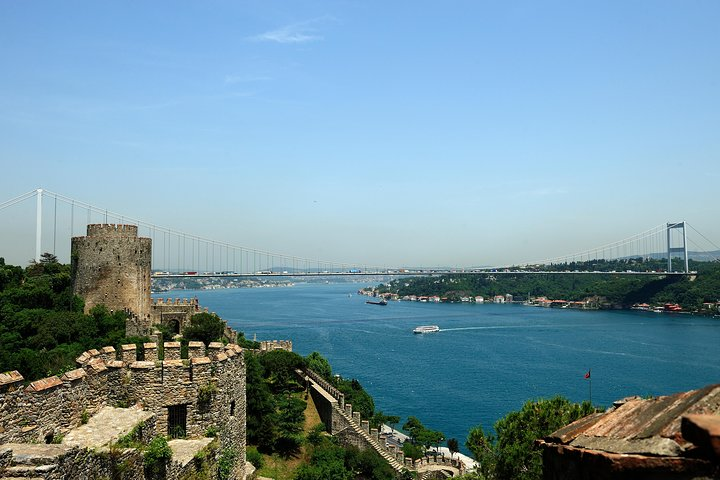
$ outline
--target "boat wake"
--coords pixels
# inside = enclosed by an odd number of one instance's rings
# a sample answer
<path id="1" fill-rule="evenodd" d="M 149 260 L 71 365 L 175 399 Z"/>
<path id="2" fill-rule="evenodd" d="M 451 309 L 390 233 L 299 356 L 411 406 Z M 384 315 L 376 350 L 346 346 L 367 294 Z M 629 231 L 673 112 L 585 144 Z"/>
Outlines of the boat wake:
<path id="1" fill-rule="evenodd" d="M 477 326 L 465 327 L 445 328 L 438 330 L 442 332 L 453 331 L 478 330 L 503 329 L 514 329 L 519 328 L 526 329 L 531 328 L 548 327 L 552 327 L 552 325 L 499 325 L 495 326 Z"/>

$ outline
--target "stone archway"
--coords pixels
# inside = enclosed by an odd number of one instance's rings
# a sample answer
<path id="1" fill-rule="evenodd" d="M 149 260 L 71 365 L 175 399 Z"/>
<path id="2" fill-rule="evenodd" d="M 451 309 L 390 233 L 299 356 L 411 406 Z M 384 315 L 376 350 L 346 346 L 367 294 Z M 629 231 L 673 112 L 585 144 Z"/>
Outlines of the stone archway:
<path id="1" fill-rule="evenodd" d="M 170 330 L 173 334 L 180 334 L 180 323 L 179 319 L 170 319 L 167 323 L 168 326 Z"/>

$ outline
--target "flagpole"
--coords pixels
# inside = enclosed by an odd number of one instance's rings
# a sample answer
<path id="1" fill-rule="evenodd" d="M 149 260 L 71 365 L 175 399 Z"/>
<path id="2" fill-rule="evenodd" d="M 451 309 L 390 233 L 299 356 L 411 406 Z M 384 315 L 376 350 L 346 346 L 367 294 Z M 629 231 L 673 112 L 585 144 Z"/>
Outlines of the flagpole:
<path id="1" fill-rule="evenodd" d="M 584 376 L 585 379 L 589 380 L 589 399 L 590 405 L 592 408 L 592 384 L 591 369 L 588 369 L 587 373 Z"/>

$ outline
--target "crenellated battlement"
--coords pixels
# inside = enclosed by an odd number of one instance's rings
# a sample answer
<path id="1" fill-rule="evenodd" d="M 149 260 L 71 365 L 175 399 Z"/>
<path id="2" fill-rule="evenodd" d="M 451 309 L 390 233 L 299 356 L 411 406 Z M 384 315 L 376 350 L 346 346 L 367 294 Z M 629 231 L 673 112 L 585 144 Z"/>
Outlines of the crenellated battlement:
<path id="1" fill-rule="evenodd" d="M 345 409 L 345 396 L 340 391 L 321 376 L 309 368 L 305 370 L 305 374 L 312 380 L 320 386 L 320 387 L 337 401 L 340 409 Z"/>
<path id="2" fill-rule="evenodd" d="M 376 428 L 371 428 L 369 419 L 362 419 L 360 411 L 354 411 L 351 403 L 345 403 L 345 396 L 328 381 L 318 374 L 310 369 L 297 373 L 305 375 L 310 384 L 310 392 L 321 419 L 324 423 L 328 432 L 339 440 L 342 444 L 351 445 L 361 449 L 369 448 L 373 449 L 389 462 L 392 468 L 401 475 L 405 470 L 412 470 L 419 473 L 431 470 L 445 470 L 456 476 L 464 471 L 464 464 L 451 458 L 427 457 L 414 462 L 411 458 L 406 458 L 401 447 L 387 441 L 387 435 Z"/>
<path id="3" fill-rule="evenodd" d="M 130 224 L 89 224 L 87 227 L 87 237 L 138 237 L 138 226 Z"/>
<path id="4" fill-rule="evenodd" d="M 118 349 L 111 346 L 85 351 L 76 360 L 78 367 L 59 376 L 51 376 L 23 386 L 24 378 L 16 371 L 0 374 L 0 404 L 5 406 L 0 412 L 0 443 L 44 441 L 48 436 L 61 435 L 81 424 L 83 416 L 95 413 L 105 406 L 130 405 L 136 404 L 157 415 L 158 431 L 165 434 L 170 433 L 169 409 L 179 405 L 186 411 L 187 425 L 183 427 L 189 437 L 202 437 L 209 427 L 220 428 L 241 413 L 244 420 L 245 400 L 245 370 L 243 349 L 235 344 L 210 343 L 207 347 L 201 342 L 190 342 L 185 350 L 179 342 L 166 342 L 161 345 L 153 343 L 123 345 Z M 244 426 L 237 424 L 232 429 L 244 434 Z M 201 399 L 204 390 L 206 397 Z"/>
<path id="5" fill-rule="evenodd" d="M 224 362 L 230 359 L 240 360 L 240 364 L 244 364 L 242 347 L 235 344 L 224 345 L 220 342 L 212 342 L 206 346 L 201 342 L 193 341 L 188 343 L 187 354 L 182 355 L 182 347 L 180 342 L 164 342 L 161 347 L 156 343 L 144 343 L 141 350 L 134 344 L 124 344 L 118 352 L 112 345 L 99 350 L 93 349 L 85 352 L 77 358 L 76 362 L 80 368 L 89 371 L 101 370 L 105 368 L 139 368 L 143 369 L 181 366 L 191 368 L 195 365 L 210 365 Z M 196 359 L 205 359 L 200 362 L 192 362 Z"/>
<path id="6" fill-rule="evenodd" d="M 167 299 L 161 298 L 155 298 L 151 301 L 153 306 L 166 306 L 170 305 L 177 306 L 192 306 L 199 307 L 199 302 L 196 296 L 193 298 L 174 298 L 176 299 L 168 298 Z"/>

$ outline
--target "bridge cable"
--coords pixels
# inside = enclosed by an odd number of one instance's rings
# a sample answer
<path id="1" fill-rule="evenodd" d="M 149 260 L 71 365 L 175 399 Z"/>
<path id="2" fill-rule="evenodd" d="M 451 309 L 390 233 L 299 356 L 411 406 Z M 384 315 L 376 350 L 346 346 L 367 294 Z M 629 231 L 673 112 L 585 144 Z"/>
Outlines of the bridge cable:
<path id="1" fill-rule="evenodd" d="M 6 201 L 0 204 L 0 210 L 7 208 L 23 201 L 36 195 L 38 191 L 34 190 L 26 193 L 12 199 Z"/>
<path id="2" fill-rule="evenodd" d="M 709 243 L 717 250 L 720 250 L 720 247 L 719 247 L 701 233 L 690 224 L 686 222 L 684 223 L 688 226 L 699 235 Z M 710 253 L 706 251 L 705 251 L 704 253 Z"/>

